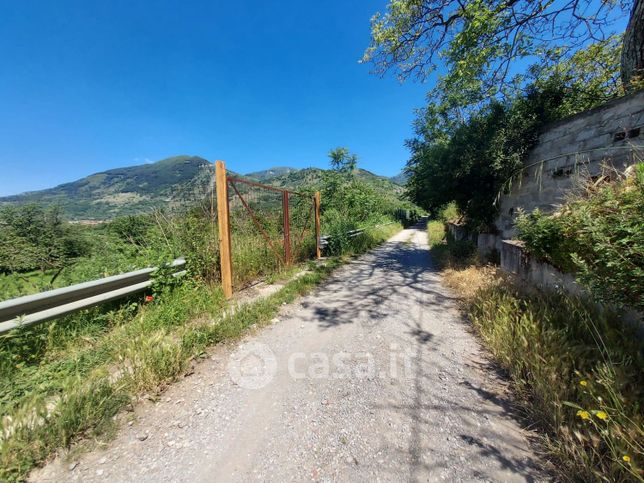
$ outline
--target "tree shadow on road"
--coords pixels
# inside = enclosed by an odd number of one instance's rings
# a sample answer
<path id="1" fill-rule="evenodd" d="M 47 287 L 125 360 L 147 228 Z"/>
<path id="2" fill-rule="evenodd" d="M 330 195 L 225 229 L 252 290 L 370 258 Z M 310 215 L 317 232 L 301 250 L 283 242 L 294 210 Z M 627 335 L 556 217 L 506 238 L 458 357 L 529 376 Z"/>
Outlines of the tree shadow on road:
<path id="1" fill-rule="evenodd" d="M 324 298 L 322 303 L 306 303 L 302 305 L 312 308 L 315 317 L 314 321 L 323 329 L 330 329 L 340 325 L 358 323 L 368 326 L 377 326 L 379 321 L 397 311 L 405 312 L 405 308 L 422 296 L 424 309 L 430 306 L 443 307 L 447 304 L 451 306 L 456 299 L 439 290 L 434 289 L 427 279 L 438 276 L 438 271 L 430 264 L 428 250 L 413 244 L 402 242 L 386 244 L 359 258 L 352 261 L 317 292 Z"/>
<path id="2" fill-rule="evenodd" d="M 483 388 L 478 379 L 466 373 L 455 372 L 455 367 L 470 369 L 472 374 L 483 372 L 493 385 L 500 376 L 494 368 L 464 362 L 463 355 L 437 345 L 436 336 L 426 324 L 421 324 L 420 320 L 443 319 L 448 311 L 454 323 L 470 326 L 459 313 L 455 300 L 440 283 L 440 272 L 437 264 L 431 262 L 428 248 L 402 241 L 387 244 L 351 262 L 318 291 L 319 300 L 305 304 L 313 313 L 311 321 L 324 330 L 333 330 L 344 325 L 355 324 L 378 330 L 383 320 L 399 317 L 404 333 L 399 335 L 402 344 L 413 347 L 414 372 L 403 389 L 411 396 L 399 403 L 377 406 L 378 411 L 401 418 L 410 423 L 409 439 L 404 445 L 383 438 L 377 451 L 401 453 L 398 458 L 408 462 L 409 474 L 403 479 L 432 479 L 443 473 L 448 475 L 456 463 L 470 466 L 460 474 L 475 479 L 498 480 L 500 468 L 528 481 L 548 479 L 540 469 L 541 463 L 521 448 L 522 436 L 504 434 L 504 421 L 516 423 L 518 416 L 506 395 Z M 428 354 L 444 349 L 440 354 L 436 365 L 427 364 Z M 447 451 L 444 433 L 436 427 L 440 424 L 448 425 L 441 429 L 452 435 Z M 391 474 L 392 479 L 399 479 L 404 475 Z M 459 460 L 464 456 L 471 461 L 464 463 Z M 421 224 L 415 230 L 425 230 Z M 488 423 L 492 419 L 499 424 Z M 438 414 L 442 422 L 435 419 Z"/>

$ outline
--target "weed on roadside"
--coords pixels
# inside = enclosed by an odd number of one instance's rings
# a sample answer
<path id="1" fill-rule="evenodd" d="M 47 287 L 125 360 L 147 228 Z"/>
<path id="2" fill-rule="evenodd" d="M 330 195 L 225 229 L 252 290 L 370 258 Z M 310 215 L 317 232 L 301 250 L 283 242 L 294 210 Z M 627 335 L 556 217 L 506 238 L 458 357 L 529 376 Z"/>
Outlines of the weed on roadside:
<path id="1" fill-rule="evenodd" d="M 52 323 L 13 331 L 3 339 L 0 347 L 2 431 L 0 442 L 0 481 L 23 481 L 32 468 L 46 460 L 57 450 L 89 436 L 103 435 L 114 426 L 113 416 L 140 395 L 158 393 L 187 371 L 192 361 L 215 343 L 240 337 L 249 329 L 270 323 L 282 305 L 291 302 L 323 281 L 342 262 L 343 258 L 330 258 L 323 264 L 308 263 L 309 272 L 285 284 L 278 292 L 230 311 L 220 288 L 189 279 L 173 287 L 159 286 L 159 290 L 149 302 L 131 300 L 108 311 L 94 309 L 76 314 Z M 356 245 L 352 252 L 356 253 L 383 241 L 400 229 L 399 224 L 370 230 L 367 238 Z"/>
<path id="2" fill-rule="evenodd" d="M 624 324 L 617 313 L 599 309 L 594 303 L 563 293 L 542 292 L 524 285 L 509 275 L 500 273 L 496 268 L 467 260 L 456 263 L 451 262 L 463 254 L 450 250 L 453 245 L 441 239 L 441 231 L 436 222 L 430 222 L 428 233 L 434 256 L 438 247 L 444 281 L 461 299 L 461 305 L 486 346 L 509 375 L 517 403 L 523 408 L 528 419 L 540 429 L 544 446 L 554 461 L 562 479 L 573 481 L 642 481 L 644 460 L 643 380 L 644 358 L 641 341 L 632 328 Z"/>

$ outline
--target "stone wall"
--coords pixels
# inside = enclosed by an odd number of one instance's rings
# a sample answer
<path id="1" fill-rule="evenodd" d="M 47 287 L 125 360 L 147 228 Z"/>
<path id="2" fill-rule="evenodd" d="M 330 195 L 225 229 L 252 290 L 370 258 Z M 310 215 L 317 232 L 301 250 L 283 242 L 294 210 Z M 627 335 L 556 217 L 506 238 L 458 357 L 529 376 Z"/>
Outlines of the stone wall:
<path id="1" fill-rule="evenodd" d="M 530 255 L 525 251 L 523 242 L 516 240 L 503 240 L 501 245 L 500 256 L 500 267 L 505 271 L 516 275 L 523 280 L 529 282 L 537 287 L 549 289 L 563 289 L 576 295 L 582 295 L 584 292 L 581 287 L 577 284 L 573 275 L 561 272 L 550 264 L 539 261 Z"/>
<path id="2" fill-rule="evenodd" d="M 601 173 L 602 165 L 607 164 L 621 171 L 638 160 L 644 162 L 644 90 L 640 92 L 611 101 L 604 105 L 560 121 L 549 126 L 541 136 L 537 145 L 528 156 L 522 176 L 514 182 L 510 193 L 501 197 L 499 216 L 495 224 L 502 239 L 509 239 L 515 236 L 514 219 L 519 208 L 530 211 L 536 208 L 546 212 L 554 211 L 576 187 L 580 176 L 596 176 Z"/>
<path id="3" fill-rule="evenodd" d="M 506 272 L 512 273 L 524 281 L 543 290 L 565 291 L 581 298 L 590 298 L 588 292 L 576 282 L 574 275 L 562 272 L 548 263 L 537 259 L 525 251 L 523 242 L 516 240 L 502 240 L 500 254 L 500 268 Z M 598 308 L 607 308 L 619 312 L 624 322 L 635 327 L 639 337 L 644 339 L 644 314 L 627 307 L 618 308 L 596 304 Z"/>

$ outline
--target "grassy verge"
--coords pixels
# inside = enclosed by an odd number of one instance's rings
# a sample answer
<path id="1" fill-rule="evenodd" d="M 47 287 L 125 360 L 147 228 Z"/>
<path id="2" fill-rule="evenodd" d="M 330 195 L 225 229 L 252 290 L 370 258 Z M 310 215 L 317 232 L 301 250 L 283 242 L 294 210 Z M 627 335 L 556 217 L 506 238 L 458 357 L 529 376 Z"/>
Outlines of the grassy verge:
<path id="1" fill-rule="evenodd" d="M 617 314 L 598 310 L 595 305 L 566 294 L 538 292 L 499 272 L 493 267 L 459 261 L 459 247 L 452 251 L 451 243 L 439 238 L 440 229 L 430 222 L 429 235 L 432 250 L 444 268 L 444 281 L 461 297 L 463 307 L 483 341 L 498 362 L 509 374 L 516 398 L 528 417 L 542 432 L 544 445 L 554 461 L 562 479 L 578 481 L 642 481 L 644 459 L 644 431 L 642 377 L 644 366 L 641 342 L 630 329 L 622 324 Z"/>
<path id="2" fill-rule="evenodd" d="M 32 468 L 47 459 L 58 449 L 80 439 L 105 434 L 114 425 L 113 417 L 139 396 L 157 393 L 189 369 L 192 361 L 204 354 L 208 347 L 219 342 L 241 336 L 251 327 L 259 327 L 268 323 L 274 318 L 282 304 L 291 302 L 324 280 L 335 267 L 342 263 L 342 258 L 331 258 L 323 265 L 312 264 L 310 272 L 287 283 L 278 293 L 243 306 L 231 313 L 225 310 L 227 305 L 219 288 L 192 281 L 156 295 L 153 302 L 141 305 L 134 300 L 112 306 L 112 310 L 98 309 L 77 314 L 48 324 L 11 332 L 0 341 L 0 404 L 3 433 L 0 443 L 0 481 L 15 481 L 24 479 Z M 400 229 L 399 224 L 373 228 L 348 254 L 357 254 L 379 244 Z"/>
<path id="3" fill-rule="evenodd" d="M 428 241 L 433 259 L 442 268 L 462 268 L 476 264 L 476 248 L 470 241 L 457 241 L 452 239 L 446 231 L 443 221 L 431 220 L 427 224 L 428 236 Z"/>

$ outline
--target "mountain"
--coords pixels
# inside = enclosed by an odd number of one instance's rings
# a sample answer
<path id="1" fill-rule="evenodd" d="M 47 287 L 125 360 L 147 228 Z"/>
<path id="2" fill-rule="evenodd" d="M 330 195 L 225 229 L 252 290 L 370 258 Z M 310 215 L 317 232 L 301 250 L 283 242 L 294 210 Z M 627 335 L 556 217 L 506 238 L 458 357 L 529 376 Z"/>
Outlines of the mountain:
<path id="1" fill-rule="evenodd" d="M 53 188 L 0 198 L 0 205 L 34 203 L 44 205 L 59 205 L 70 220 L 104 220 L 124 215 L 148 212 L 156 208 L 172 211 L 188 206 L 209 197 L 213 186 L 214 166 L 206 159 L 196 156 L 176 156 L 153 163 L 104 171 Z M 243 176 L 266 184 L 298 191 L 306 188 L 315 189 L 320 187 L 325 170 L 314 168 L 299 169 L 288 167 L 274 167 L 266 170 L 249 173 Z M 387 178 L 358 168 L 355 175 L 382 193 L 397 197 L 404 189 Z M 230 170 L 233 175 L 240 176 Z"/>
<path id="2" fill-rule="evenodd" d="M 113 169 L 93 174 L 73 182 L 63 184 L 53 188 L 0 198 L 0 204 L 21 204 L 34 203 L 46 205 L 58 204 L 70 219 L 107 219 L 122 215 L 139 213 L 149 211 L 155 207 L 164 206 L 171 210 L 188 202 L 203 198 L 207 193 L 212 182 L 213 168 L 211 163 L 204 159 L 196 156 L 176 156 L 153 163 L 129 167 Z"/>
<path id="3" fill-rule="evenodd" d="M 402 171 L 397 175 L 389 178 L 389 180 L 396 184 L 401 186 L 405 186 L 407 182 L 408 178 L 408 175 L 403 171 Z"/>
<path id="4" fill-rule="evenodd" d="M 245 177 L 251 178 L 258 181 L 263 183 L 267 182 L 276 177 L 289 174 L 289 173 L 299 171 L 297 168 L 285 167 L 272 167 L 272 168 L 265 170 L 253 172 L 245 174 Z"/>

